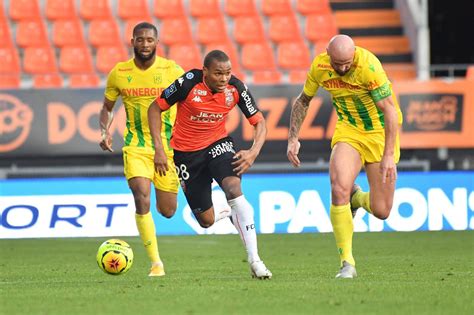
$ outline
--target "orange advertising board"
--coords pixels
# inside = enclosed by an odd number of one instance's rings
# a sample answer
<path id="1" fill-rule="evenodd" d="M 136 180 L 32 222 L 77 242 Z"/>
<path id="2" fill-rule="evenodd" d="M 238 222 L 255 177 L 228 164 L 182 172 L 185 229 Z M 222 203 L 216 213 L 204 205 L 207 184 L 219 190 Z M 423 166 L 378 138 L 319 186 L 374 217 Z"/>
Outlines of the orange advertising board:
<path id="1" fill-rule="evenodd" d="M 394 84 L 394 90 L 397 95 L 404 119 L 401 135 L 401 148 L 436 148 L 440 147 L 453 148 L 474 148 L 474 81 L 458 80 L 450 82 L 438 80 L 432 80 L 425 82 L 413 82 L 407 81 Z"/>

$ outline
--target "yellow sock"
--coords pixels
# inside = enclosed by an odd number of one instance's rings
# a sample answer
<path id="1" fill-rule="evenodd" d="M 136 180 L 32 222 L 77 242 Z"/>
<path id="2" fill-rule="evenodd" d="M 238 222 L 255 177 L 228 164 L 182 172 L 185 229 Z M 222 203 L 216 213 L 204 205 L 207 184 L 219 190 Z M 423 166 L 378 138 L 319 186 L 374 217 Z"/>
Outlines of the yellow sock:
<path id="1" fill-rule="evenodd" d="M 135 214 L 136 223 L 138 230 L 146 251 L 152 263 L 157 263 L 161 262 L 159 255 L 158 247 L 155 228 L 154 222 L 150 211 L 146 215 Z"/>
<path id="2" fill-rule="evenodd" d="M 331 204 L 330 211 L 330 217 L 336 242 L 337 247 L 339 252 L 341 262 L 346 261 L 351 264 L 355 266 L 355 262 L 352 253 L 352 247 L 353 225 L 352 217 L 350 208 L 350 204 L 340 206 L 336 206 Z"/>
<path id="3" fill-rule="evenodd" d="M 370 192 L 363 192 L 362 190 L 358 190 L 352 197 L 351 200 L 351 204 L 357 208 L 361 207 L 365 209 L 368 212 L 372 214 L 372 210 L 370 208 Z"/>

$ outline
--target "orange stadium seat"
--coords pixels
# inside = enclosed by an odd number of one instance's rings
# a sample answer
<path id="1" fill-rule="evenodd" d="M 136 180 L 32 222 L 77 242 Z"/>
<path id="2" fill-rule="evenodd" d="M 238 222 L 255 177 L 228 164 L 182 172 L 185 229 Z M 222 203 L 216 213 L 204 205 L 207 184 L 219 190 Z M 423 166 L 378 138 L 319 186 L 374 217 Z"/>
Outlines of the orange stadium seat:
<path id="1" fill-rule="evenodd" d="M 139 18 L 146 19 L 150 17 L 150 12 L 148 8 L 147 1 L 145 0 L 118 0 L 118 6 L 117 13 L 120 18 L 124 20 L 131 19 L 137 19 Z"/>
<path id="2" fill-rule="evenodd" d="M 159 37 L 161 42 L 165 45 L 184 44 L 188 43 L 192 41 L 191 29 L 188 21 L 186 17 L 182 18 L 171 18 L 163 20 L 161 24 L 161 31 Z"/>
<path id="3" fill-rule="evenodd" d="M 23 71 L 27 73 L 34 74 L 48 74 L 57 73 L 58 70 L 55 57 L 54 52 L 51 47 L 47 46 L 42 47 L 29 47 L 24 50 L 23 63 Z"/>
<path id="4" fill-rule="evenodd" d="M 307 70 L 290 70 L 289 73 L 289 82 L 292 83 L 297 84 L 304 83 L 306 79 L 307 75 Z"/>
<path id="5" fill-rule="evenodd" d="M 216 17 L 217 16 L 221 16 L 222 14 L 220 7 L 220 1 L 218 0 L 189 0 L 190 11 L 190 15 L 194 17 L 212 16 Z"/>
<path id="6" fill-rule="evenodd" d="M 0 73 L 0 89 L 8 89 L 19 88 L 20 86 L 20 75 L 18 74 L 13 74 L 5 75 Z"/>
<path id="7" fill-rule="evenodd" d="M 59 63 L 61 71 L 66 73 L 75 74 L 88 74 L 94 72 L 91 55 L 88 47 L 84 46 L 67 46 L 62 48 L 61 47 Z"/>
<path id="8" fill-rule="evenodd" d="M 69 87 L 74 88 L 94 88 L 99 86 L 100 84 L 100 80 L 99 76 L 93 73 L 89 74 L 71 74 L 69 77 Z"/>
<path id="9" fill-rule="evenodd" d="M 291 12 L 287 15 L 275 15 L 270 17 L 269 22 L 269 31 L 268 29 L 269 38 L 274 42 L 293 41 L 301 39 L 301 33 L 298 24 L 297 19 L 294 13 Z"/>
<path id="10" fill-rule="evenodd" d="M 330 38 L 327 39 L 323 39 L 316 42 L 314 42 L 314 46 L 313 53 L 314 51 L 314 56 L 316 56 L 322 53 L 326 52 L 326 49 L 329 43 Z"/>
<path id="11" fill-rule="evenodd" d="M 4 17 L 0 15 L 0 38 L 3 40 L 0 40 L 0 47 L 11 47 L 13 44 L 12 38 L 11 36 L 10 27 L 7 21 Z"/>
<path id="12" fill-rule="evenodd" d="M 174 17 L 181 17 L 186 15 L 183 4 L 183 0 L 154 0 L 154 16 L 158 18 L 158 19 L 162 19 Z"/>
<path id="13" fill-rule="evenodd" d="M 241 57 L 241 63 L 244 68 L 250 70 L 272 70 L 276 68 L 275 61 L 272 49 L 267 41 L 259 43 L 249 43 L 242 46 Z"/>
<path id="14" fill-rule="evenodd" d="M 474 65 L 469 65 L 471 66 L 468 66 L 466 73 L 466 79 L 469 80 L 474 80 Z"/>
<path id="15" fill-rule="evenodd" d="M 202 57 L 197 45 L 193 43 L 188 43 L 186 44 L 178 44 L 170 46 L 169 51 L 168 58 L 173 60 L 179 65 L 186 71 L 195 68 L 202 69 Z"/>
<path id="16" fill-rule="evenodd" d="M 255 42 L 262 42 L 266 40 L 265 33 L 262 21 L 259 15 L 253 16 L 240 16 L 234 19 L 233 37 L 236 42 L 240 44 Z"/>
<path id="17" fill-rule="evenodd" d="M 197 42 L 204 45 L 211 43 L 218 42 L 225 42 L 229 40 L 228 38 L 226 25 L 222 17 L 202 17 L 197 20 Z"/>
<path id="18" fill-rule="evenodd" d="M 109 73 L 111 69 L 115 66 L 115 64 L 121 61 L 125 61 L 129 58 L 125 49 L 122 45 L 117 45 L 115 46 L 102 46 L 97 49 L 96 58 L 96 67 L 99 72 L 105 74 Z"/>
<path id="19" fill-rule="evenodd" d="M 232 65 L 232 69 L 234 70 L 238 70 L 240 69 L 240 65 L 237 50 L 233 42 L 229 41 L 228 42 L 218 43 L 212 43 L 205 46 L 205 54 L 213 50 L 220 50 L 226 53 L 229 57 Z"/>
<path id="20" fill-rule="evenodd" d="M 46 29 L 43 20 L 39 19 L 33 19 L 31 20 L 22 20 L 17 23 L 16 36 L 16 42 L 18 46 L 23 47 L 43 46 L 48 45 L 48 39 Z"/>
<path id="21" fill-rule="evenodd" d="M 63 80 L 60 74 L 41 74 L 39 75 L 34 75 L 33 78 L 33 86 L 36 88 L 51 88 L 62 87 L 63 85 Z"/>
<path id="22" fill-rule="evenodd" d="M 12 47 L 6 47 L 0 48 L 0 65 L 2 65 L 0 68 L 0 74 L 19 74 L 20 72 L 20 65 L 19 56 L 18 52 L 15 47 L 11 46 Z"/>
<path id="23" fill-rule="evenodd" d="M 50 20 L 63 19 L 70 19 L 77 18 L 76 10 L 75 9 L 74 0 L 46 0 L 45 14 L 46 18 Z"/>
<path id="24" fill-rule="evenodd" d="M 151 18 L 147 19 L 129 19 L 125 21 L 123 36 L 124 43 L 128 45 L 129 46 L 131 46 L 131 40 L 133 37 L 133 29 L 137 24 L 142 22 L 145 21 L 151 23 L 153 22 Z"/>
<path id="25" fill-rule="evenodd" d="M 267 16 L 284 14 L 288 14 L 288 12 L 292 12 L 293 10 L 292 6 L 291 5 L 290 0 L 262 0 L 261 5 L 263 14 L 267 15 Z"/>
<path id="26" fill-rule="evenodd" d="M 258 84 L 277 84 L 281 83 L 282 79 L 282 75 L 280 71 L 276 70 L 264 70 L 262 71 L 254 71 L 253 74 L 253 83 Z"/>
<path id="27" fill-rule="evenodd" d="M 284 42 L 279 44 L 277 50 L 277 54 L 278 64 L 281 68 L 286 69 L 298 69 L 303 70 L 309 68 L 311 62 L 310 58 L 311 58 L 309 50 L 306 44 L 302 41 L 298 41 L 296 42 Z"/>
<path id="28" fill-rule="evenodd" d="M 179 65 L 186 71 L 194 68 L 198 68 L 198 69 L 202 68 L 202 56 L 200 51 L 197 45 L 193 43 L 188 43 L 186 44 L 176 44 L 169 47 L 168 58 L 175 61 Z"/>
<path id="29" fill-rule="evenodd" d="M 71 20 L 57 20 L 53 22 L 52 35 L 52 41 L 55 46 L 59 47 L 75 45 L 81 45 L 85 42 L 81 20 L 77 19 L 73 19 Z"/>
<path id="30" fill-rule="evenodd" d="M 112 15 L 111 9 L 108 0 L 80 0 L 79 15 L 84 19 L 88 20 L 97 19 L 101 19 L 110 18 Z"/>
<path id="31" fill-rule="evenodd" d="M 115 45 L 120 42 L 120 35 L 118 25 L 114 19 L 109 19 L 101 20 L 97 19 L 93 20 L 89 23 L 88 36 L 89 42 L 93 47 Z"/>
<path id="32" fill-rule="evenodd" d="M 16 21 L 21 20 L 25 20 L 41 18 L 40 10 L 38 0 L 16 0 L 14 1 L 10 1 L 9 11 L 9 15 L 11 19 Z"/>
<path id="33" fill-rule="evenodd" d="M 327 40 L 338 34 L 338 30 L 337 28 L 335 19 L 333 15 L 329 13 L 330 14 L 321 14 L 311 15 L 307 16 L 305 30 L 306 38 L 314 43 L 323 40 Z"/>
<path id="34" fill-rule="evenodd" d="M 331 13 L 331 8 L 329 2 L 329 0 L 297 0 L 296 9 L 299 13 L 303 15 L 320 14 L 326 14 Z"/>
<path id="35" fill-rule="evenodd" d="M 255 2 L 254 0 L 227 0 L 225 1 L 225 5 L 224 12 L 228 15 L 233 17 L 240 16 L 247 16 L 256 15 L 257 13 Z"/>

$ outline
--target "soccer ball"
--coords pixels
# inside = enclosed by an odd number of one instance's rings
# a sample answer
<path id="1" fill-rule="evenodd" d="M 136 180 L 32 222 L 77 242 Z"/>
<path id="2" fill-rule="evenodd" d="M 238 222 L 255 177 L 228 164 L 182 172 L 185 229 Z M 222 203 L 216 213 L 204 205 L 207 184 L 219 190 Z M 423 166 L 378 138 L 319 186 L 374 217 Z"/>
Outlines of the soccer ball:
<path id="1" fill-rule="evenodd" d="M 131 267 L 133 263 L 133 253 L 132 249 L 128 243 L 122 240 L 116 239 L 109 239 L 100 245 L 96 256 L 97 262 L 100 268 L 105 272 L 109 274 L 116 275 L 120 275 L 126 273 Z"/>

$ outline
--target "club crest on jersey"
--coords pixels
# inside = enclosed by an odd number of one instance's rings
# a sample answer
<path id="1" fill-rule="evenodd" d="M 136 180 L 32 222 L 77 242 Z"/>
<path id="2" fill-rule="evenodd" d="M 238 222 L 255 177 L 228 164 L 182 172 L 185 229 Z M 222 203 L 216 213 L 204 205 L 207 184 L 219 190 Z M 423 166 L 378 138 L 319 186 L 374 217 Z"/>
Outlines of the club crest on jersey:
<path id="1" fill-rule="evenodd" d="M 186 78 L 190 80 L 194 77 L 194 74 L 192 72 L 188 72 L 187 74 L 186 72 Z"/>
<path id="2" fill-rule="evenodd" d="M 154 84 L 158 84 L 162 83 L 162 76 L 159 74 L 157 74 L 153 76 Z"/>
<path id="3" fill-rule="evenodd" d="M 233 91 L 232 89 L 228 89 L 226 88 L 224 92 L 225 94 L 225 102 L 227 107 L 231 107 L 233 105 L 234 101 Z"/>

